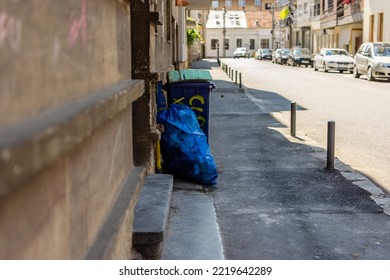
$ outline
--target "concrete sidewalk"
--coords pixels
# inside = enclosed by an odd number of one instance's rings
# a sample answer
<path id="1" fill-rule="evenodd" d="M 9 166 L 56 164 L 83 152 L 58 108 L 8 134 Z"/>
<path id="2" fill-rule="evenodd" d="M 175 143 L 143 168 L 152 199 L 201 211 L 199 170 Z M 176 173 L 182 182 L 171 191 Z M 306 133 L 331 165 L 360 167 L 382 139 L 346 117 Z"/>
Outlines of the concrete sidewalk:
<path id="1" fill-rule="evenodd" d="M 297 137 L 290 137 L 287 123 L 277 111 L 287 110 L 288 101 L 268 94 L 236 86 L 213 60 L 203 60 L 193 64 L 193 68 L 210 70 L 217 88 L 211 92 L 210 148 L 216 162 L 219 174 L 217 190 L 213 192 L 205 192 L 202 186 L 175 179 L 172 192 L 170 218 L 165 236 L 161 259 L 180 259 L 185 260 L 208 259 L 390 259 L 390 238 L 388 234 L 390 227 L 390 199 L 386 194 L 358 172 L 336 159 L 336 170 L 326 170 L 326 152 L 303 133 L 298 132 Z"/>

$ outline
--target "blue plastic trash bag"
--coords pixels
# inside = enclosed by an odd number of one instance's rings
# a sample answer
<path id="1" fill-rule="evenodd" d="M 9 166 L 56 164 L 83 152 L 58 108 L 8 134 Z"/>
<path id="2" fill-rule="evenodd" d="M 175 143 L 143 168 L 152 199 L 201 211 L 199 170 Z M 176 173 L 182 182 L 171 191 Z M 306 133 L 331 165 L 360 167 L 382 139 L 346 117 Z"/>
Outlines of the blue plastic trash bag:
<path id="1" fill-rule="evenodd" d="M 194 113 L 188 106 L 180 104 L 172 104 L 170 108 L 159 112 L 157 116 L 157 122 L 165 125 L 161 140 L 161 150 L 163 162 L 163 171 L 169 173 L 176 177 L 187 180 L 206 185 L 214 185 L 218 176 L 214 160 L 207 142 L 207 137 L 201 129 Z"/>

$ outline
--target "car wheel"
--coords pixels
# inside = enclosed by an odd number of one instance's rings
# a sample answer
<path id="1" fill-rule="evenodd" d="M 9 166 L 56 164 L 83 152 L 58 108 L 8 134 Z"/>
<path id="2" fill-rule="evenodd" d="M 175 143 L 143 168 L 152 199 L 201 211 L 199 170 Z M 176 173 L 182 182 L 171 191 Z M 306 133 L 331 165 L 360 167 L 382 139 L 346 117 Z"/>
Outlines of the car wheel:
<path id="1" fill-rule="evenodd" d="M 325 73 L 328 73 L 329 70 L 328 70 L 325 62 L 324 61 L 323 68 Z"/>
<path id="2" fill-rule="evenodd" d="M 356 66 L 354 66 L 353 70 L 353 74 L 354 78 L 359 78 L 360 77 L 360 73 L 358 71 Z"/>
<path id="3" fill-rule="evenodd" d="M 374 81 L 375 79 L 372 75 L 372 69 L 370 66 L 367 71 L 367 80 L 370 81 Z"/>

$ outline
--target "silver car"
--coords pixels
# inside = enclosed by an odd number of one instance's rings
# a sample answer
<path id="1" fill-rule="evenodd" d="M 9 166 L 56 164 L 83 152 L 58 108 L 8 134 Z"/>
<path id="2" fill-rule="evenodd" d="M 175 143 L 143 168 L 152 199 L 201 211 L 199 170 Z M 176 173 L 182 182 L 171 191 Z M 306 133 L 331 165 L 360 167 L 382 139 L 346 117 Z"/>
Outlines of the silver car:
<path id="1" fill-rule="evenodd" d="M 236 48 L 236 49 L 233 54 L 233 57 L 236 58 L 244 57 L 245 58 L 249 58 L 249 55 L 246 48 L 243 48 L 239 47 L 241 48 Z"/>
<path id="2" fill-rule="evenodd" d="M 353 72 L 355 78 L 359 78 L 362 74 L 367 76 L 367 80 L 372 81 L 378 78 L 384 78 L 390 80 L 390 43 L 385 43 L 381 42 L 375 43 L 369 42 L 361 45 L 356 54 L 354 58 L 354 67 Z"/>
<path id="3" fill-rule="evenodd" d="M 313 66 L 314 70 L 323 69 L 325 73 L 332 70 L 341 72 L 348 71 L 352 73 L 353 69 L 354 59 L 350 55 L 345 49 L 333 48 L 322 48 L 318 54 L 314 56 Z"/>

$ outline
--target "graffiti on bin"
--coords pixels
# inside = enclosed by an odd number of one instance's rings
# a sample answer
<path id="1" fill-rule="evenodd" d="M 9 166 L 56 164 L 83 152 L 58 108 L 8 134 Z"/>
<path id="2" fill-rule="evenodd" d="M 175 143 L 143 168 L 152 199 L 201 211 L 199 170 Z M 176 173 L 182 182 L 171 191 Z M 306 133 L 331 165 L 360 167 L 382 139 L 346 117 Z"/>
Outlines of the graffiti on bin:
<path id="1" fill-rule="evenodd" d="M 189 105 L 189 106 L 194 112 L 197 117 L 199 124 L 201 128 L 206 124 L 206 120 L 204 116 L 201 115 L 197 112 L 203 113 L 204 111 L 203 107 L 201 106 L 205 104 L 204 96 L 203 98 L 201 95 L 196 95 L 192 97 L 191 97 L 188 103 L 188 104 L 182 102 L 180 101 L 184 99 L 182 98 L 174 98 L 174 103 L 183 104 L 181 105 Z M 200 106 L 199 104 L 200 102 Z"/>

